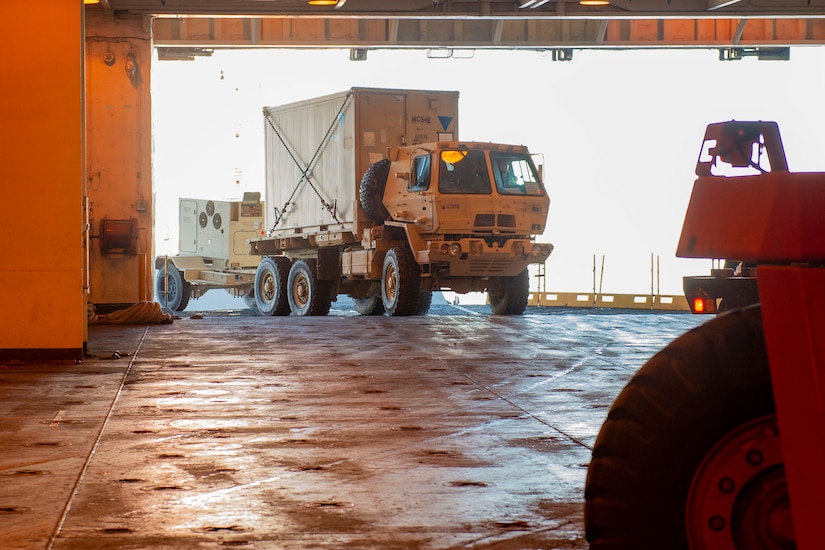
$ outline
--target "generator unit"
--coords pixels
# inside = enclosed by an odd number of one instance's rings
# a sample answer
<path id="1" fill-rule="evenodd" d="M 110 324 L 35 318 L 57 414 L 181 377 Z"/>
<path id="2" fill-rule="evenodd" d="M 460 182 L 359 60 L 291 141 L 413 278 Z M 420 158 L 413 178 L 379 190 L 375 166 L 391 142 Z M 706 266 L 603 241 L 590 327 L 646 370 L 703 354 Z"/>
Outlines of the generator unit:
<path id="1" fill-rule="evenodd" d="M 181 255 L 191 255 L 200 256 L 214 268 L 222 269 L 251 264 L 247 251 L 247 240 L 260 236 L 263 228 L 263 209 L 259 193 L 249 193 L 251 201 L 220 201 L 184 198 L 179 201 L 179 250 Z"/>
<path id="2" fill-rule="evenodd" d="M 157 280 L 156 291 L 159 302 L 171 310 L 183 311 L 191 298 L 198 298 L 210 289 L 223 288 L 235 296 L 246 296 L 251 292 L 254 282 L 254 270 L 261 258 L 248 254 L 248 241 L 261 236 L 264 226 L 264 208 L 260 192 L 247 192 L 241 201 L 225 201 L 189 198 L 181 198 L 179 204 L 179 255 L 156 258 L 156 268 L 159 272 Z"/>

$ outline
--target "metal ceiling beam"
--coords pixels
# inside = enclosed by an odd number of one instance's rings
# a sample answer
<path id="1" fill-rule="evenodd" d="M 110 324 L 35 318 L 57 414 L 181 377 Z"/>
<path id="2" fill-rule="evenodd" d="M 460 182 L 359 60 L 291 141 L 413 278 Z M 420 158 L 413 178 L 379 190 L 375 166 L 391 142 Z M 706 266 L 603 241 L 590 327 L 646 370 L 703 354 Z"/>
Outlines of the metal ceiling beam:
<path id="1" fill-rule="evenodd" d="M 158 16 L 200 15 L 205 16 L 279 16 L 321 18 L 325 19 L 355 17 L 360 19 L 389 18 L 410 19 L 423 18 L 434 19 L 457 18 L 527 18 L 532 19 L 566 17 L 578 19 L 638 19 L 642 18 L 661 19 L 685 18 L 690 19 L 713 18 L 816 18 L 825 17 L 825 0 L 611 0 L 610 5 L 602 7 L 581 6 L 577 0 L 563 0 L 537 1 L 530 3 L 507 0 L 349 0 L 343 4 L 328 6 L 310 6 L 303 0 L 108 0 L 112 10 Z"/>
<path id="2" fill-rule="evenodd" d="M 154 20 L 155 46 L 217 48 L 241 47 L 450 48 L 474 48 L 533 49 L 598 47 L 613 48 L 672 47 L 788 46 L 825 43 L 825 0 L 611 0 L 609 7 L 582 7 L 577 0 L 347 0 L 328 7 L 310 6 L 306 0 L 106 0 L 107 7 L 90 7 L 120 14 L 138 13 Z"/>
<path id="3" fill-rule="evenodd" d="M 673 47 L 713 48 L 740 46 L 764 46 L 779 47 L 825 43 L 825 19 L 650 19 L 628 20 L 617 19 L 493 20 L 409 20 L 399 19 L 339 20 L 287 18 L 197 18 L 154 19 L 153 41 L 158 47 L 213 48 L 254 47 L 329 48 L 418 48 L 527 49 L 540 50 L 556 48 L 640 48 Z"/>

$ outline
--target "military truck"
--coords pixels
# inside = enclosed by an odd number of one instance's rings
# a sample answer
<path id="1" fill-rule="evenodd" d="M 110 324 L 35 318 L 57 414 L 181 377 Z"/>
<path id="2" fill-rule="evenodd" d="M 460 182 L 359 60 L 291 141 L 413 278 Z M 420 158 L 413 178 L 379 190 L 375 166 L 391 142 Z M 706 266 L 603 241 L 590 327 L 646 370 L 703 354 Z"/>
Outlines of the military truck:
<path id="1" fill-rule="evenodd" d="M 526 146 L 458 141 L 458 92 L 367 88 L 353 88 L 340 93 L 278 107 L 265 107 L 267 234 L 250 240 L 248 254 L 261 258 L 254 276 L 254 299 L 260 313 L 274 315 L 326 315 L 339 294 L 351 296 L 357 311 L 363 315 L 385 314 L 399 316 L 426 314 L 434 291 L 449 289 L 458 293 L 486 291 L 494 314 L 522 314 L 527 304 L 529 287 L 528 265 L 544 263 L 554 247 L 535 241 L 545 228 L 549 199 L 531 154 Z"/>
<path id="2" fill-rule="evenodd" d="M 255 272 L 260 258 L 248 255 L 248 240 L 259 237 L 264 229 L 264 203 L 260 200 L 261 192 L 247 192 L 241 201 L 223 201 L 203 199 L 183 198 L 179 199 L 179 254 L 172 256 L 160 256 L 155 259 L 155 267 L 159 272 L 156 281 L 156 299 L 161 305 L 173 311 L 183 311 L 191 299 L 197 299 L 211 289 L 223 289 L 236 297 L 243 297 L 249 307 L 254 307 L 253 289 Z"/>

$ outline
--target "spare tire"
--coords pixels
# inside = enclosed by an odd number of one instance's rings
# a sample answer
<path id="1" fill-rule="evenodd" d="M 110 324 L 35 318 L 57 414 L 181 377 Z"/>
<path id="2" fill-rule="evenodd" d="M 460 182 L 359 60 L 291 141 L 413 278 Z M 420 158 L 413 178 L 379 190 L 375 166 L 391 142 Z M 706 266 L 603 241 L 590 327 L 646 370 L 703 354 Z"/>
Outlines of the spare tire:
<path id="1" fill-rule="evenodd" d="M 386 158 L 371 165 L 364 174 L 359 185 L 359 197 L 361 206 L 367 214 L 373 221 L 381 223 L 389 218 L 389 213 L 383 202 L 383 197 L 389 173 L 390 161 Z"/>

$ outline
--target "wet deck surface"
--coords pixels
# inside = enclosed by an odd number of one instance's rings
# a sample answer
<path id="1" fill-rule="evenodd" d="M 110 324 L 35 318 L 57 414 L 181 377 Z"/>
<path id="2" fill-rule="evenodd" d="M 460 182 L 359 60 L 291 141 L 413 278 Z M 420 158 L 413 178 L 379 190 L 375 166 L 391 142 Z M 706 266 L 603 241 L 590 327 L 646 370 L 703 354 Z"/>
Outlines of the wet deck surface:
<path id="1" fill-rule="evenodd" d="M 705 320 L 688 314 L 573 310 L 532 310 L 520 317 L 493 317 L 485 309 L 442 306 L 424 318 L 357 317 L 344 312 L 321 318 L 282 318 L 208 314 L 202 319 L 181 318 L 170 325 L 143 327 L 91 326 L 90 359 L 80 364 L 0 364 L 0 527 L 3 548 L 413 548 L 587 548 L 583 532 L 583 487 L 592 444 L 615 396 L 644 361 L 678 335 Z"/>

